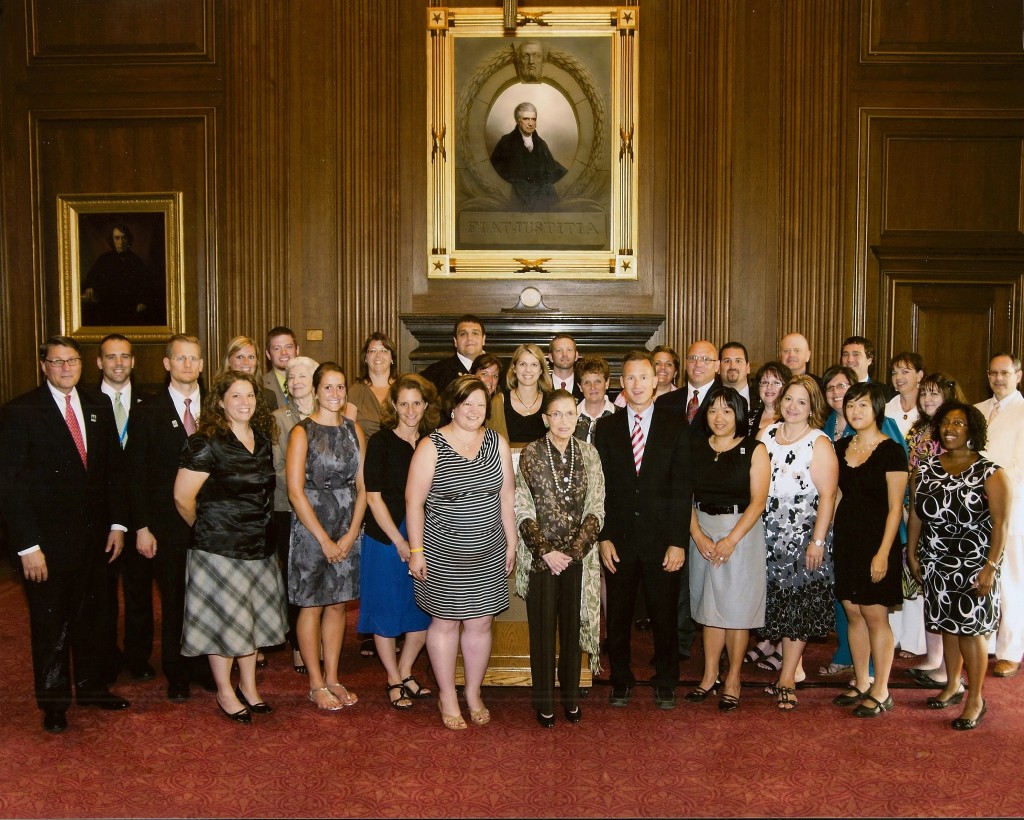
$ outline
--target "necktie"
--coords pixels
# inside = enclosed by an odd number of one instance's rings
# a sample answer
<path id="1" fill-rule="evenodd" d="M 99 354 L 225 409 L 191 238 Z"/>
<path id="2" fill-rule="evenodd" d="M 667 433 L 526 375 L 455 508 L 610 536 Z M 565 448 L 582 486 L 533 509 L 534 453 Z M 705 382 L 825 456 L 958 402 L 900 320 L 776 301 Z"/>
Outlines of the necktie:
<path id="1" fill-rule="evenodd" d="M 84 468 L 87 468 L 87 457 L 85 443 L 80 425 L 71 402 L 71 397 L 68 393 L 65 397 L 66 401 L 65 420 L 70 433 L 74 441 Z"/>
<path id="2" fill-rule="evenodd" d="M 641 467 L 645 445 L 645 441 L 641 425 L 641 415 L 635 414 L 635 422 L 631 437 L 632 448 L 634 457 L 635 467 L 636 473 L 639 474 Z"/>
<path id="3" fill-rule="evenodd" d="M 998 414 L 1000 409 L 1000 399 L 995 399 L 988 419 L 988 424 L 991 424 Z"/>
<path id="4" fill-rule="evenodd" d="M 127 440 L 126 429 L 128 418 L 128 413 L 122 401 L 122 393 L 117 391 L 114 395 L 114 403 L 113 410 L 121 447 L 124 448 Z"/>
<path id="5" fill-rule="evenodd" d="M 686 412 L 688 422 L 692 422 L 698 410 L 699 403 L 698 402 L 698 390 L 694 389 L 693 395 L 687 403 Z"/>
<path id="6" fill-rule="evenodd" d="M 563 380 L 563 381 L 560 382 L 560 389 L 565 390 L 566 388 L 567 382 Z"/>
<path id="7" fill-rule="evenodd" d="M 191 412 L 190 407 L 192 400 L 191 398 L 184 399 L 184 409 L 183 422 L 186 433 L 190 436 L 196 432 L 196 425 L 194 417 Z"/>

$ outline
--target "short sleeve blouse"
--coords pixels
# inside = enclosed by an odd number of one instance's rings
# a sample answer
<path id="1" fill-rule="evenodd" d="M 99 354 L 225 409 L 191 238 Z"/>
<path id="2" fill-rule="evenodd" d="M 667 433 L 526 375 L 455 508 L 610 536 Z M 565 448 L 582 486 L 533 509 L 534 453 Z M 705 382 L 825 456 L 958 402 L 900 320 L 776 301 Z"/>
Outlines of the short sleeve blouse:
<path id="1" fill-rule="evenodd" d="M 367 492 L 379 492 L 395 525 L 400 526 L 405 517 L 405 488 L 414 448 L 391 430 L 380 430 L 369 439 L 364 466 L 364 483 Z M 392 541 L 375 519 L 372 511 L 368 507 L 365 523 L 366 534 L 381 543 L 387 544 Z"/>

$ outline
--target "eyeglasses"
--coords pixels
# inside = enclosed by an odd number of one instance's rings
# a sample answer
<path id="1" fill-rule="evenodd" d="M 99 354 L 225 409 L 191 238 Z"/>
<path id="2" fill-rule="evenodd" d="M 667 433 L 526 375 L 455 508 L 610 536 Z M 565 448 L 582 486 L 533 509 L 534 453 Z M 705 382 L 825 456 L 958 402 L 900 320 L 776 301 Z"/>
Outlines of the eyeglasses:
<path id="1" fill-rule="evenodd" d="M 760 386 L 765 387 L 774 387 L 781 388 L 784 384 L 780 381 L 763 379 L 759 383 Z"/>
<path id="2" fill-rule="evenodd" d="M 700 356 L 688 355 L 685 361 L 692 363 L 709 364 L 718 360 L 717 358 L 706 356 Z"/>
<path id="3" fill-rule="evenodd" d="M 575 419 L 578 413 L 574 410 L 570 411 L 556 411 L 552 413 L 546 413 L 545 416 L 554 421 L 569 420 Z"/>
<path id="4" fill-rule="evenodd" d="M 1001 371 L 988 370 L 986 374 L 990 377 L 997 377 L 1012 378 L 1016 375 L 1018 371 L 1014 370 L 999 370 Z"/>
<path id="5" fill-rule="evenodd" d="M 179 355 L 172 358 L 172 362 L 173 361 L 178 364 L 185 364 L 183 363 L 195 364 L 200 361 L 200 357 L 192 355 Z"/>
<path id="6" fill-rule="evenodd" d="M 841 384 L 836 384 L 827 386 L 825 390 L 825 394 L 843 393 L 849 389 L 851 385 L 843 383 L 839 383 Z"/>
<path id="7" fill-rule="evenodd" d="M 64 366 L 75 367 L 79 366 L 82 361 L 82 357 L 73 357 L 75 358 L 64 359 L 60 358 L 50 359 L 44 359 L 45 362 L 56 368 L 63 368 Z"/>
<path id="8" fill-rule="evenodd" d="M 960 420 L 950 420 L 944 419 L 942 422 L 941 427 L 948 427 L 963 428 L 967 427 L 967 422 Z"/>

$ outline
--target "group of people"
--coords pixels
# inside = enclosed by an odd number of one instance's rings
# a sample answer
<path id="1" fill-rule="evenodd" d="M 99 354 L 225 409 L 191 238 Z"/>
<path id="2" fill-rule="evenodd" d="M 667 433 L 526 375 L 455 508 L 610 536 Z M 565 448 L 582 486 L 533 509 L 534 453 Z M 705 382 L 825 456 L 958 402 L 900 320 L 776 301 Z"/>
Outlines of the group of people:
<path id="1" fill-rule="evenodd" d="M 631 647 L 639 589 L 654 643 L 652 690 L 657 708 L 675 708 L 680 657 L 689 657 L 698 623 L 702 628 L 704 673 L 685 701 L 699 704 L 715 693 L 723 713 L 739 709 L 743 663 L 754 662 L 779 673 L 769 690 L 781 712 L 795 709 L 806 641 L 836 631 L 840 646 L 823 674 L 853 673 L 849 688 L 834 699 L 860 717 L 875 717 L 895 707 L 888 685 L 896 644 L 926 657 L 911 673 L 940 692 L 927 703 L 936 710 L 966 701 L 953 728 L 974 729 L 987 711 L 982 694 L 990 637 L 998 628 L 996 674 L 1015 674 L 1021 661 L 1019 528 L 1011 512 L 1024 410 L 1020 361 L 1007 353 L 993 357 L 988 374 L 994 398 L 971 407 L 947 373 L 927 375 L 917 353 L 899 353 L 890 364 L 894 392 L 868 378 L 875 351 L 864 336 L 845 340 L 840 362 L 819 378 L 807 372 L 810 346 L 800 333 L 782 338 L 779 359 L 762 365 L 752 380 L 745 345 L 696 341 L 681 359 L 669 346 L 626 354 L 617 397 L 605 359 L 579 355 L 571 335 L 557 334 L 548 347 L 520 344 L 507 365 L 486 350 L 481 319 L 466 314 L 453 327 L 454 354 L 418 374 L 398 372 L 396 346 L 383 332 L 366 338 L 354 384 L 339 364 L 302 357 L 294 332 L 282 326 L 268 332 L 262 355 L 255 340 L 236 336 L 208 391 L 199 387 L 204 364 L 198 338 L 176 334 L 165 345 L 166 385 L 152 390 L 133 385 L 131 342 L 113 333 L 99 345 L 100 390 L 84 387 L 82 351 L 74 338 L 52 336 L 39 350 L 45 385 L 6 404 L 0 413 L 0 487 L 8 541 L 20 557 L 29 602 L 36 696 L 47 732 L 63 732 L 70 702 L 123 710 L 129 702 L 108 690 L 122 663 L 136 680 L 152 679 L 152 582 L 161 595 L 161 660 L 170 701 L 189 700 L 191 683 L 208 687 L 225 717 L 242 724 L 273 710 L 257 690 L 262 648 L 290 643 L 295 670 L 308 676 L 308 698 L 319 711 L 342 712 L 360 699 L 339 680 L 348 602 L 359 600 L 359 632 L 372 636 L 390 706 L 405 711 L 432 694 L 413 674 L 416 659 L 427 648 L 445 728 L 466 729 L 454 681 L 461 651 L 469 722 L 482 726 L 492 719 L 482 696 L 494 617 L 509 606 L 509 574 L 527 605 L 535 717 L 542 727 L 554 726 L 556 694 L 568 722 L 580 722 L 579 684 L 583 652 L 598 670 L 603 619 L 613 707 L 628 706 L 635 684 Z M 117 648 L 118 574 L 124 591 L 124 649 Z M 751 629 L 761 641 L 746 652 Z"/>

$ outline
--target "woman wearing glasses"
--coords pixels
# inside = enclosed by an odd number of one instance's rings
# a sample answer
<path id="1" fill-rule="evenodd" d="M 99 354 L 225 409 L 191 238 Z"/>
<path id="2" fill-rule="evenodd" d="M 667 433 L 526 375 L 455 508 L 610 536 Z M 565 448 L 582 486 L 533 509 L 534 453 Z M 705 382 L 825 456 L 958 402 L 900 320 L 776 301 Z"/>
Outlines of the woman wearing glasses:
<path id="1" fill-rule="evenodd" d="M 545 396 L 541 413 L 547 434 L 526 446 L 521 454 L 516 482 L 516 520 L 519 536 L 516 566 L 516 593 L 526 599 L 529 624 L 532 701 L 538 723 L 548 729 L 555 725 L 554 703 L 556 628 L 558 636 L 558 676 L 561 702 L 567 721 L 580 722 L 579 687 L 582 649 L 590 653 L 591 667 L 596 671 L 598 653 L 600 569 L 595 545 L 604 517 L 605 484 L 599 456 L 593 446 L 573 437 L 577 419 L 576 402 L 568 391 L 559 389 Z"/>
<path id="2" fill-rule="evenodd" d="M 788 367 L 777 361 L 770 361 L 761 366 L 755 376 L 755 383 L 758 389 L 758 397 L 752 409 L 750 416 L 750 434 L 755 435 L 761 430 L 778 421 L 781 416 L 779 404 L 784 386 L 791 376 L 791 372 Z"/>
<path id="3" fill-rule="evenodd" d="M 987 711 L 982 692 L 986 670 L 988 636 L 998 627 L 1000 612 L 998 577 L 1006 536 L 1011 487 L 1003 470 L 980 454 L 987 444 L 987 425 L 979 410 L 967 404 L 951 400 L 935 413 L 932 430 L 946 452 L 920 461 L 912 483 L 912 504 L 908 530 L 908 562 L 915 577 L 924 584 L 928 630 L 942 632 L 947 683 L 937 695 L 926 700 L 929 709 L 943 709 L 967 699 L 961 715 L 950 723 L 957 730 L 975 729 Z M 960 677 L 965 665 L 970 689 L 965 691 Z"/>

